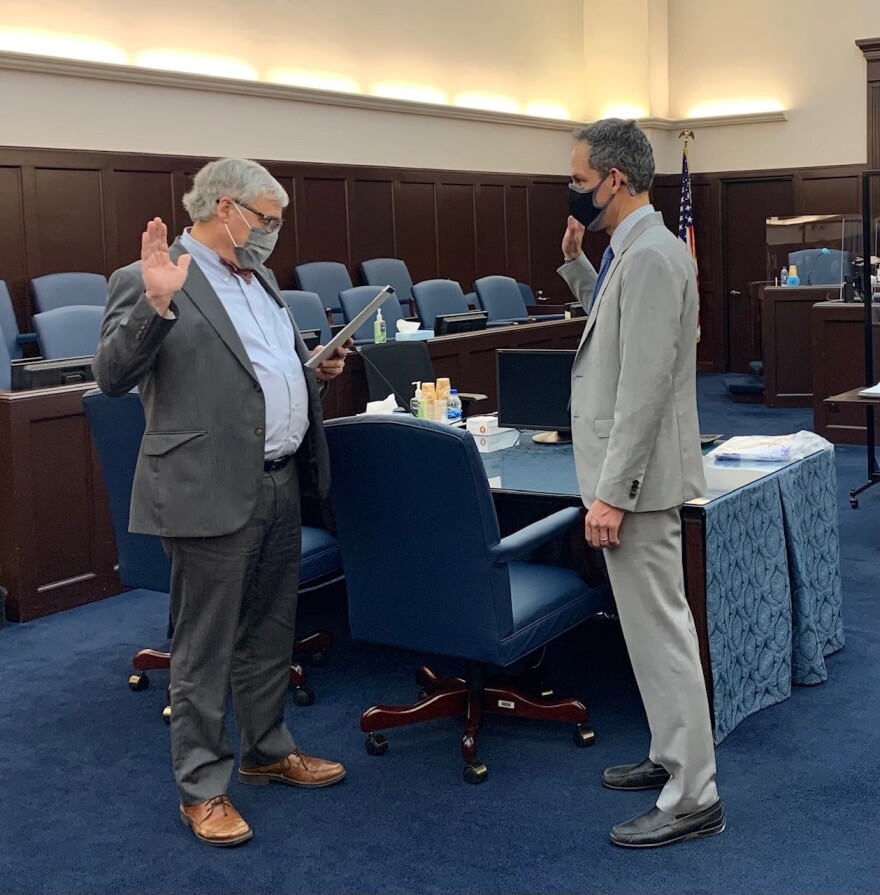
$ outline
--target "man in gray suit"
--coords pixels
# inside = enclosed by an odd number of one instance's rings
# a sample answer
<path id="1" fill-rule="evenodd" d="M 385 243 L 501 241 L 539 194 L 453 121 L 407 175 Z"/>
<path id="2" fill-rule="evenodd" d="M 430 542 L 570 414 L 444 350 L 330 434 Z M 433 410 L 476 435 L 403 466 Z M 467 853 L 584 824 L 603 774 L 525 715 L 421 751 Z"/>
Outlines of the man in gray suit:
<path id="1" fill-rule="evenodd" d="M 337 782 L 346 774 L 341 764 L 310 757 L 297 747 L 283 720 L 293 643 L 301 542 L 301 494 L 324 500 L 329 489 L 329 460 L 323 429 L 319 381 L 326 382 L 342 372 L 345 352 L 340 349 L 313 372 L 303 365 L 310 356 L 265 262 L 278 237 L 289 196 L 265 168 L 247 159 L 222 159 L 203 167 L 183 201 L 194 224 L 168 248 L 166 224 L 156 217 L 142 236 L 141 260 L 113 273 L 94 370 L 102 391 L 116 397 L 139 385 L 147 421 L 133 484 L 130 531 L 160 536 L 171 563 L 171 748 L 182 819 L 202 842 L 221 847 L 245 842 L 253 833 L 226 796 L 234 758 L 225 727 L 226 703 L 231 681 L 234 710 L 241 737 L 241 782 L 319 787 Z"/>
<path id="2" fill-rule="evenodd" d="M 683 503 L 701 495 L 705 489 L 696 406 L 696 336 L 698 297 L 694 267 L 682 242 L 667 229 L 648 201 L 654 166 L 651 144 L 635 122 L 609 118 L 578 132 L 571 162 L 570 216 L 562 244 L 565 262 L 558 271 L 589 313 L 572 372 L 571 422 L 579 489 L 587 509 L 585 537 L 593 547 L 603 549 L 620 620 L 652 735 L 647 760 L 606 769 L 602 784 L 618 790 L 661 789 L 655 808 L 611 830 L 612 842 L 625 847 L 651 847 L 722 832 L 726 822 L 715 784 L 715 763 L 710 719 L 695 627 L 684 593 L 680 509 Z M 597 273 L 581 250 L 585 228 L 608 231 L 612 239 Z"/>

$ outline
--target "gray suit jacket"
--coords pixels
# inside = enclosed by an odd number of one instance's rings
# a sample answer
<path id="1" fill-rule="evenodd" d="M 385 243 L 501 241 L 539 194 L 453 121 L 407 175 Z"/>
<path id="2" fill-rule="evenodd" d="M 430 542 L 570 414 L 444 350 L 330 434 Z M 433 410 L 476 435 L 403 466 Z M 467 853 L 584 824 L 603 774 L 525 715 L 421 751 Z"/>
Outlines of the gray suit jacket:
<path id="1" fill-rule="evenodd" d="M 100 344 L 92 366 L 99 386 L 106 394 L 119 397 L 138 385 L 144 406 L 146 426 L 134 478 L 130 517 L 130 531 L 172 537 L 203 537 L 223 535 L 241 529 L 251 517 L 258 495 L 264 464 L 265 403 L 258 379 L 234 326 L 203 272 L 192 262 L 183 289 L 174 296 L 172 308 L 178 319 L 169 321 L 156 314 L 145 298 L 140 261 L 116 271 L 110 278 Z M 304 369 L 309 395 L 309 429 L 295 457 L 303 494 L 323 501 L 329 490 L 329 457 L 322 423 L 321 392 L 313 371 Z M 273 274 L 262 267 L 255 273 L 271 297 L 287 311 Z M 294 323 L 296 353 L 304 361 L 310 356 Z M 169 250 L 174 261 L 186 251 L 177 239 Z"/>
<path id="2" fill-rule="evenodd" d="M 695 272 L 684 244 L 663 225 L 662 215 L 658 213 L 639 220 L 611 263 L 586 324 L 572 371 L 572 431 L 579 488 L 586 507 L 596 498 L 625 511 L 646 512 L 672 508 L 701 495 L 705 490 L 696 401 L 696 335 L 698 296 Z M 583 254 L 558 270 L 587 310 L 598 274 Z"/>

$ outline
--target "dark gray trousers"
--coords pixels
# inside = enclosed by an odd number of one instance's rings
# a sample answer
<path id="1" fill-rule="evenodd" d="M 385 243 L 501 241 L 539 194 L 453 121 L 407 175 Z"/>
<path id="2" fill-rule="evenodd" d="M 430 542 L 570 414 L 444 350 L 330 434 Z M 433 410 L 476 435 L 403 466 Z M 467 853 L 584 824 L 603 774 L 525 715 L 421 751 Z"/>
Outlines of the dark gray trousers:
<path id="1" fill-rule="evenodd" d="M 301 508 L 295 460 L 291 460 L 282 470 L 263 474 L 260 493 L 253 515 L 245 527 L 229 535 L 203 538 L 162 538 L 163 545 L 171 561 L 171 617 L 175 627 L 171 647 L 171 747 L 175 779 L 184 805 L 197 804 L 227 791 L 233 768 L 233 752 L 225 724 L 227 699 L 231 682 L 234 713 L 241 737 L 240 765 L 253 768 L 276 762 L 294 751 L 295 743 L 283 720 L 292 652 L 301 548 Z"/>

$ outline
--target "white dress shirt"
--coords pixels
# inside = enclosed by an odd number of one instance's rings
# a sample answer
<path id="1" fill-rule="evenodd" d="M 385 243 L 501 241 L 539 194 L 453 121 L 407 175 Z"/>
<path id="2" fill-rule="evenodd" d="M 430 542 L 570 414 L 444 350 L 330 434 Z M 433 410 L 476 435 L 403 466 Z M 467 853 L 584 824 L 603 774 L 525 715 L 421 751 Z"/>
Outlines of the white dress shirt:
<path id="1" fill-rule="evenodd" d="M 633 211 L 617 226 L 610 238 L 610 245 L 615 256 L 619 255 L 623 244 L 626 238 L 639 221 L 655 212 L 653 205 L 649 204 Z"/>
<path id="2" fill-rule="evenodd" d="M 181 243 L 207 278 L 222 304 L 239 336 L 259 381 L 265 401 L 265 460 L 276 459 L 295 452 L 303 441 L 309 425 L 308 410 L 308 391 L 302 364 L 295 350 L 294 330 L 287 312 L 267 292 L 256 276 L 248 283 L 225 267 L 216 253 L 193 238 L 188 227 L 180 238 Z"/>

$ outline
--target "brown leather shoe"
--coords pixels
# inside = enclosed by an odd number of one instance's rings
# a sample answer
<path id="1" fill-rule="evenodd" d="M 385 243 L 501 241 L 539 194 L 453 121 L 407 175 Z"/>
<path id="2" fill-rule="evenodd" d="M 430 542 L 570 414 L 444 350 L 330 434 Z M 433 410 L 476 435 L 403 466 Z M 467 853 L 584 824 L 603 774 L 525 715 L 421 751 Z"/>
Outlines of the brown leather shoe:
<path id="1" fill-rule="evenodd" d="M 342 764 L 308 756 L 299 750 L 295 751 L 279 762 L 267 766 L 256 768 L 240 768 L 238 774 L 239 780 L 246 784 L 263 785 L 274 782 L 303 787 L 321 787 L 331 785 L 343 779 L 346 773 Z"/>
<path id="2" fill-rule="evenodd" d="M 191 828 L 199 841 L 212 846 L 225 847 L 237 845 L 250 839 L 254 833 L 231 803 L 224 793 L 194 806 L 180 806 L 180 816 L 183 823 Z"/>

